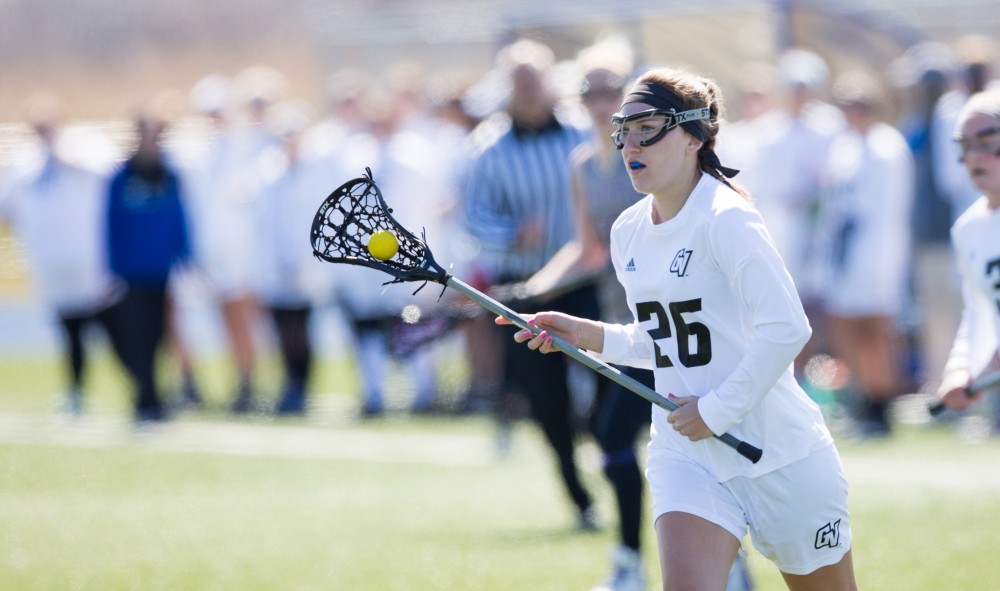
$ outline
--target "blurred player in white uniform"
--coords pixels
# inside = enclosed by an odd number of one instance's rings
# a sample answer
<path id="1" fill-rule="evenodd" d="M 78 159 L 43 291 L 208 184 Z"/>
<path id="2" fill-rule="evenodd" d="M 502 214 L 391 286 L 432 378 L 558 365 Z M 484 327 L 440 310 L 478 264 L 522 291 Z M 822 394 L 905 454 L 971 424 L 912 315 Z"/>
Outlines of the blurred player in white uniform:
<path id="1" fill-rule="evenodd" d="M 543 331 L 536 338 L 522 329 L 514 337 L 543 352 L 553 351 L 550 332 L 611 362 L 654 369 L 657 392 L 671 396 L 681 407 L 671 412 L 654 406 L 647 469 L 652 495 L 664 589 L 725 590 L 730 570 L 748 528 L 755 547 L 781 570 L 789 589 L 855 590 L 846 481 L 840 459 L 819 408 L 797 384 L 791 366 L 811 332 L 794 285 L 760 217 L 743 190 L 729 180 L 737 171 L 723 167 L 713 149 L 719 125 L 721 93 L 713 81 L 682 71 L 663 69 L 646 72 L 629 90 L 616 121 L 618 142 L 636 190 L 648 195 L 621 215 L 611 230 L 611 258 L 636 320 L 628 325 L 601 323 L 549 311 L 527 317 Z M 727 432 L 763 448 L 763 458 L 755 465 L 710 436 Z"/>
<path id="2" fill-rule="evenodd" d="M 840 110 L 823 101 L 829 85 L 829 70 L 824 60 L 815 53 L 800 49 L 791 49 L 779 55 L 773 70 L 761 64 L 747 64 L 743 75 L 752 79 L 743 81 L 744 93 L 752 98 L 749 111 L 743 113 L 744 120 L 728 129 L 724 127 L 719 145 L 720 156 L 744 172 L 747 177 L 740 182 L 754 195 L 755 202 L 792 277 L 813 326 L 821 329 L 823 315 L 819 298 L 815 268 L 815 236 L 820 174 L 833 138 L 845 126 Z M 818 332 L 797 359 L 796 370 L 800 372 L 809 358 L 823 350 L 822 332 Z"/>
<path id="3" fill-rule="evenodd" d="M 322 118 L 314 123 L 303 134 L 300 142 L 302 155 L 309 158 L 327 158 L 332 160 L 341 157 L 342 152 L 350 147 L 348 140 L 355 134 L 363 131 L 363 117 L 360 104 L 363 92 L 371 83 L 370 77 L 365 70 L 349 67 L 332 72 L 328 78 L 325 89 L 326 95 L 327 112 Z"/>
<path id="4" fill-rule="evenodd" d="M 976 376 L 995 359 L 1000 338 L 1000 91 L 992 90 L 973 95 L 961 111 L 956 131 L 961 157 L 970 179 L 983 194 L 956 220 L 951 234 L 962 279 L 963 307 L 962 320 L 947 362 L 938 395 L 950 409 L 962 410 L 981 397 L 981 392 L 968 397 L 966 390 L 971 378 Z"/>
<path id="5" fill-rule="evenodd" d="M 818 243 L 823 244 L 825 280 L 821 292 L 829 324 L 833 353 L 846 363 L 864 406 L 859 423 L 860 435 L 888 435 L 887 405 L 902 387 L 898 321 L 906 301 L 906 288 L 910 266 L 910 213 L 914 196 L 914 176 L 912 152 L 901 133 L 880 119 L 887 102 L 876 80 L 863 72 L 851 72 L 839 78 L 834 88 L 835 100 L 845 113 L 849 128 L 838 135 L 831 147 L 821 183 L 824 187 Z"/>
<path id="6" fill-rule="evenodd" d="M 10 184 L 0 200 L 0 219 L 9 221 L 27 256 L 30 274 L 41 297 L 56 314 L 65 339 L 65 353 L 69 379 L 65 402 L 68 413 L 79 414 L 82 410 L 84 373 L 89 345 L 92 341 L 86 331 L 88 325 L 108 323 L 107 310 L 122 294 L 109 270 L 104 250 L 106 226 L 108 171 L 112 163 L 109 142 L 78 141 L 75 146 L 65 136 L 56 99 L 46 94 L 31 98 L 27 114 L 38 140 L 38 151 L 13 167 Z M 103 168 L 93 168 L 80 162 L 102 152 L 108 157 Z"/>
<path id="7" fill-rule="evenodd" d="M 371 417 L 382 415 L 392 401 L 386 400 L 388 379 L 394 358 L 398 359 L 406 376 L 406 384 L 413 389 L 409 407 L 412 412 L 431 411 L 438 385 L 434 347 L 424 345 L 402 352 L 393 337 L 433 315 L 440 292 L 429 285 L 415 294 L 413 285 L 387 285 L 385 275 L 372 269 L 351 265 L 337 267 L 335 278 L 336 292 L 354 333 L 362 386 L 362 416 Z M 341 163 L 348 176 L 359 176 L 368 165 L 383 194 L 393 205 L 393 217 L 419 237 L 425 231 L 432 252 L 448 237 L 438 223 L 445 209 L 440 200 L 447 192 L 435 184 L 435 146 L 429 139 L 416 132 L 400 128 L 393 95 L 378 88 L 372 88 L 365 94 L 362 104 L 368 129 L 349 138 L 351 149 L 344 152 Z"/>
<path id="8" fill-rule="evenodd" d="M 309 108 L 295 101 L 287 101 L 274 106 L 268 118 L 268 125 L 281 144 L 265 154 L 261 161 L 262 190 L 255 206 L 255 289 L 257 298 L 272 320 L 280 350 L 284 374 L 280 394 L 274 405 L 274 413 L 281 415 L 304 415 L 307 410 L 309 381 L 313 363 L 313 340 L 310 333 L 310 323 L 315 306 L 329 299 L 331 273 L 328 266 L 321 265 L 304 242 L 303 236 L 309 231 L 319 202 L 330 190 L 331 178 L 338 178 L 328 161 L 305 158 L 300 151 L 300 138 L 309 121 Z"/>
<path id="9" fill-rule="evenodd" d="M 191 205 L 193 238 L 196 262 L 206 276 L 219 305 L 231 352 L 237 371 L 237 387 L 231 403 L 232 411 L 241 413 L 253 410 L 257 404 L 253 389 L 253 375 L 256 358 L 255 334 L 258 320 L 258 304 L 254 295 L 253 201 L 259 195 L 260 183 L 258 160 L 263 152 L 277 144 L 276 140 L 264 124 L 267 109 L 282 95 L 284 81 L 278 73 L 262 68 L 247 68 L 232 84 L 216 77 L 203 79 L 192 90 L 192 101 L 197 109 L 209 118 L 213 128 L 207 152 L 193 178 Z M 231 106 L 237 100 L 245 109 L 246 121 L 234 121 Z"/>

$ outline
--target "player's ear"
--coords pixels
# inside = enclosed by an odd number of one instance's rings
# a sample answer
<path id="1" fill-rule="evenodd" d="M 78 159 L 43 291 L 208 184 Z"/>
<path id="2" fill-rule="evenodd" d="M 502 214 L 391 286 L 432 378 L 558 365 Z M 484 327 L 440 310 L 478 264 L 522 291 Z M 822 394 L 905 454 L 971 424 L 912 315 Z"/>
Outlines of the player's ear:
<path id="1" fill-rule="evenodd" d="M 700 150 L 704 143 L 693 136 L 689 134 L 688 137 L 688 141 L 687 150 L 692 153 L 696 153 Z"/>

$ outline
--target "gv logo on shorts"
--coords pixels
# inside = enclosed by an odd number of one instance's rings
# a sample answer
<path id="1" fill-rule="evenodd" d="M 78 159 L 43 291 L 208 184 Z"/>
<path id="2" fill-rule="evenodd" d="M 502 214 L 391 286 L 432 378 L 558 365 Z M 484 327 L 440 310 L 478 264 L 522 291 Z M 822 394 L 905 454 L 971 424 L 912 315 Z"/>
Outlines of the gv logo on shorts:
<path id="1" fill-rule="evenodd" d="M 815 548 L 820 549 L 824 547 L 834 548 L 838 546 L 840 534 L 839 529 L 841 521 L 839 518 L 836 522 L 828 523 L 817 530 L 815 541 Z"/>

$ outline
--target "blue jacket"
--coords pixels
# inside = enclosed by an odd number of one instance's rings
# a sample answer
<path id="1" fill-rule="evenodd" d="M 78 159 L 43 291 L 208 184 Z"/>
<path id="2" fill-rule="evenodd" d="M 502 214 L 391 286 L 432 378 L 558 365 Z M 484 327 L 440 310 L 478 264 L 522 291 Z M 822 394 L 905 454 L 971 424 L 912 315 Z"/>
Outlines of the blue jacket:
<path id="1" fill-rule="evenodd" d="M 187 223 L 181 196 L 181 183 L 176 173 L 165 165 L 150 171 L 139 170 L 133 160 L 128 160 L 111 180 L 109 191 L 107 229 L 108 260 L 112 272 L 131 286 L 142 288 L 165 288 L 173 265 L 188 258 L 190 249 Z"/>

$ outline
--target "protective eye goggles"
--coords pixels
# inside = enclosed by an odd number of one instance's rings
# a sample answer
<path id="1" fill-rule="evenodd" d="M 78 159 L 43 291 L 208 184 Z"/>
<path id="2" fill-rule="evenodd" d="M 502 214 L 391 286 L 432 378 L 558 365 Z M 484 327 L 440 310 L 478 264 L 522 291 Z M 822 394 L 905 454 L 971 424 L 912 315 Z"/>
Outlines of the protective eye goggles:
<path id="1" fill-rule="evenodd" d="M 710 118 L 710 111 L 707 106 L 678 113 L 672 109 L 668 110 L 654 108 L 627 116 L 617 113 L 612 116 L 612 124 L 618 127 L 612 134 L 616 148 L 621 150 L 629 137 L 633 137 L 640 146 L 644 147 L 657 143 L 668 131 L 687 121 L 706 120 Z"/>
<path id="2" fill-rule="evenodd" d="M 954 138 L 956 144 L 959 152 L 959 161 L 963 161 L 970 153 L 982 153 L 1000 157 L 1000 127 L 993 127 L 978 131 L 971 137 L 967 137 L 959 135 Z"/>

